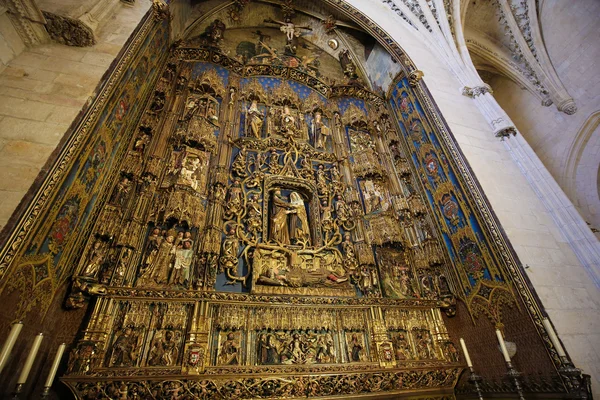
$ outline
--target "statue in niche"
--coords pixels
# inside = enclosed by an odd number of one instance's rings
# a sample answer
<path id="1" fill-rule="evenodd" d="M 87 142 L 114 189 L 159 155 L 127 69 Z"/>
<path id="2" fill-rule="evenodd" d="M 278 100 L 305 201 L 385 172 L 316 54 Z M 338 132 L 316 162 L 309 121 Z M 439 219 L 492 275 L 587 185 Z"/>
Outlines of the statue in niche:
<path id="1" fill-rule="evenodd" d="M 187 285 L 190 280 L 190 270 L 193 259 L 192 241 L 187 238 L 185 238 L 180 244 L 176 245 L 175 254 L 175 260 L 173 266 L 173 271 L 170 278 L 170 283 L 178 285 Z M 188 231 L 186 234 L 190 234 Z"/>
<path id="2" fill-rule="evenodd" d="M 137 357 L 136 351 L 138 338 L 131 327 L 125 327 L 119 335 L 113 344 L 110 366 L 119 367 L 132 367 Z"/>
<path id="3" fill-rule="evenodd" d="M 257 347 L 257 358 L 258 364 L 265 365 L 271 365 L 280 363 L 280 357 L 279 352 L 278 345 L 273 334 L 264 334 L 264 333 L 259 336 Z"/>
<path id="4" fill-rule="evenodd" d="M 279 131 L 281 135 L 287 138 L 292 138 L 296 136 L 297 126 L 295 117 L 291 113 L 290 109 L 288 105 L 284 105 L 282 114 L 280 115 Z"/>
<path id="5" fill-rule="evenodd" d="M 121 178 L 119 182 L 115 187 L 110 199 L 109 203 L 118 206 L 123 206 L 131 190 L 132 182 L 129 177 L 124 175 Z"/>
<path id="6" fill-rule="evenodd" d="M 287 347 L 286 358 L 287 358 L 284 363 L 289 364 L 302 364 L 306 363 L 307 359 L 307 353 L 309 348 L 309 344 L 304 340 L 301 339 L 299 333 L 294 333 L 290 342 Z"/>
<path id="7" fill-rule="evenodd" d="M 164 284 L 168 283 L 168 279 L 173 255 L 172 251 L 176 235 L 175 230 L 170 230 L 165 233 L 164 237 L 156 237 L 155 235 L 156 228 L 149 239 L 149 247 L 152 246 L 151 252 L 146 260 L 146 267 L 141 276 L 140 280 L 145 283 L 149 283 Z"/>
<path id="8" fill-rule="evenodd" d="M 359 288 L 364 296 L 371 296 L 377 293 L 378 282 L 377 275 L 375 269 L 365 265 L 360 268 L 360 270 L 358 273 L 359 276 L 358 283 Z"/>
<path id="9" fill-rule="evenodd" d="M 88 255 L 84 269 L 82 275 L 88 278 L 96 278 L 104 259 L 106 252 L 105 246 L 103 242 L 97 239 L 93 244 Z"/>
<path id="10" fill-rule="evenodd" d="M 179 341 L 176 337 L 175 333 L 171 330 L 164 331 L 164 336 L 161 335 L 155 339 L 149 354 L 148 365 L 153 366 L 173 366 L 177 362 L 178 354 L 178 343 Z"/>
<path id="11" fill-rule="evenodd" d="M 149 265 L 151 265 L 155 257 L 162 239 L 160 235 L 160 229 L 156 227 L 152 229 L 152 231 L 147 240 L 146 251 L 145 250 L 143 270 L 147 269 Z"/>
<path id="12" fill-rule="evenodd" d="M 317 338 L 316 347 L 315 361 L 318 363 L 331 363 L 335 362 L 336 355 L 333 338 L 329 332 L 327 334 L 321 335 Z"/>
<path id="13" fill-rule="evenodd" d="M 301 196 L 296 192 L 292 192 L 290 195 L 290 203 L 292 208 L 292 212 L 290 216 L 290 239 L 293 244 L 308 244 L 310 241 L 310 230 L 304 202 Z"/>
<path id="14" fill-rule="evenodd" d="M 363 341 L 359 338 L 357 333 L 352 333 L 349 342 L 348 340 L 349 362 L 359 362 L 363 361 L 364 357 L 363 355 L 364 351 L 364 346 Z"/>
<path id="15" fill-rule="evenodd" d="M 246 122 L 247 126 L 246 131 L 248 137 L 248 132 L 255 138 L 260 138 L 262 133 L 262 129 L 264 122 L 264 116 L 258 106 L 257 100 L 252 100 L 251 104 L 246 113 Z"/>
<path id="16" fill-rule="evenodd" d="M 447 359 L 452 362 L 458 362 L 459 360 L 459 355 L 458 351 L 456 347 L 452 341 L 447 341 L 449 342 L 446 342 L 445 350 L 444 352 Z"/>
<path id="17" fill-rule="evenodd" d="M 282 245 L 290 245 L 290 237 L 288 221 L 288 214 L 295 212 L 288 202 L 286 197 L 282 195 L 280 190 L 276 190 L 272 197 L 271 235 L 271 239 Z"/>
<path id="18" fill-rule="evenodd" d="M 301 195 L 296 192 L 291 192 L 288 203 L 286 196 L 282 195 L 281 190 L 276 190 L 272 197 L 271 235 L 271 239 L 281 245 L 287 245 L 291 244 L 304 245 L 310 244 L 310 228 L 308 221 L 305 205 Z"/>
<path id="19" fill-rule="evenodd" d="M 314 118 L 311 125 L 311 131 L 315 145 L 315 149 L 325 149 L 326 145 L 327 139 L 331 134 L 330 129 L 323 121 L 321 112 L 317 111 L 314 115 Z"/>
<path id="20" fill-rule="evenodd" d="M 239 365 L 239 346 L 236 340 L 234 333 L 231 332 L 227 334 L 226 339 L 222 344 L 219 351 L 218 358 L 218 365 Z"/>
<path id="21" fill-rule="evenodd" d="M 407 339 L 404 333 L 401 332 L 394 336 L 392 340 L 396 353 L 396 360 L 403 361 L 412 359 L 411 349 Z"/>
<path id="22" fill-rule="evenodd" d="M 429 336 L 428 332 L 420 331 L 415 331 L 415 345 L 419 359 L 429 359 L 433 358 L 431 350 L 431 339 Z"/>
<path id="23" fill-rule="evenodd" d="M 290 20 L 292 19 L 288 17 L 283 21 L 274 20 L 270 18 L 264 20 L 264 22 L 280 25 L 280 29 L 286 36 L 285 53 L 292 56 L 296 54 L 298 43 L 298 38 L 301 34 L 300 29 L 311 31 L 313 30 L 308 26 L 297 26 Z"/>

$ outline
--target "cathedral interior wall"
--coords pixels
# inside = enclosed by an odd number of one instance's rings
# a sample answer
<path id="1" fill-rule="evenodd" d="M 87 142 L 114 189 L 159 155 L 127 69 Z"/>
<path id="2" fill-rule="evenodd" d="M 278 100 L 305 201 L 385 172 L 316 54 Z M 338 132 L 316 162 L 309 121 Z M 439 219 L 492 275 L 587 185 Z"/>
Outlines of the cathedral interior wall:
<path id="1" fill-rule="evenodd" d="M 494 137 L 492 131 L 471 99 L 461 95 L 462 86 L 448 69 L 426 46 L 414 33 L 398 21 L 399 17 L 377 1 L 366 2 L 354 0 L 349 2 L 368 15 L 401 44 L 418 68 L 424 72 L 424 80 L 488 198 L 506 233 L 524 266 L 529 266 L 526 271 L 567 349 L 576 362 L 592 374 L 597 389 L 600 372 L 600 319 L 589 317 L 598 314 L 600 306 L 600 291 L 592 282 L 554 222 L 500 140 Z M 562 132 L 553 128 L 535 132 L 545 133 L 552 131 L 558 135 Z M 569 118 L 564 113 L 559 118 Z M 537 102 L 537 113 L 540 108 Z"/>
<path id="2" fill-rule="evenodd" d="M 578 367 L 591 374 L 597 391 L 600 372 L 600 320 L 589 317 L 598 314 L 600 295 L 566 241 L 502 143 L 493 133 L 472 100 L 461 95 L 462 86 L 449 69 L 412 33 L 399 24 L 397 15 L 393 14 L 379 1 L 350 0 L 352 4 L 374 20 L 396 40 L 425 75 L 423 79 L 484 191 L 555 326 L 569 353 Z M 98 44 L 88 48 L 76 48 L 53 44 L 46 44 L 27 49 L 11 61 L 0 73 L 0 196 L 0 229 L 4 226 L 40 172 L 46 171 L 44 165 L 87 100 L 149 6 L 149 2 L 137 1 L 133 8 L 124 8 L 100 31 Z M 565 164 L 564 149 L 568 142 L 560 133 L 576 131 L 594 109 L 593 80 L 591 61 L 584 61 L 590 68 L 568 73 L 580 90 L 573 92 L 580 109 L 576 116 L 567 116 L 549 108 L 540 111 L 539 103 L 524 91 L 522 97 L 517 97 L 511 82 L 493 81 L 495 95 L 556 178 Z M 46 348 L 46 354 L 59 343 L 72 341 L 82 314 L 64 314 L 48 312 L 44 326 L 61 325 Z M 495 345 L 493 336 L 476 337 L 477 329 L 491 329 L 488 321 L 476 321 L 478 328 L 472 331 L 473 352 L 484 351 L 487 345 Z M 59 306 L 66 292 L 66 286 L 55 291 L 56 296 L 50 308 Z M 471 323 L 464 309 L 459 320 L 446 321 L 449 326 Z M 562 56 L 566 60 L 574 57 L 570 51 L 584 46 L 564 46 Z M 3 315 L 1 331 L 6 333 L 11 316 Z M 10 53 L 0 48 L 3 61 L 12 58 L 17 52 Z M 567 85 L 569 80 L 562 75 L 563 68 L 556 67 Z M 500 374 L 503 364 L 492 365 Z M 19 353 L 24 356 L 27 347 L 24 343 Z M 597 215 L 597 208 L 589 206 L 590 213 Z M 531 111 L 521 118 L 517 118 L 523 110 Z M 549 10 L 550 0 L 545 0 L 545 10 Z M 515 321 L 527 315 L 516 313 Z M 523 333 L 512 329 L 507 335 Z M 590 25 L 588 30 L 585 35 L 594 35 Z M 558 22 L 552 21 L 553 29 L 558 29 Z M 37 371 L 41 378 L 47 371 Z"/>
<path id="3" fill-rule="evenodd" d="M 133 7 L 120 6 L 113 17 L 99 31 L 97 43 L 90 47 L 73 47 L 51 42 L 24 49 L 22 53 L 0 47 L 1 59 L 8 59 L 16 55 L 4 68 L 0 67 L 0 148 L 0 198 L 0 229 L 4 227 L 38 175 L 44 168 L 47 161 L 88 99 L 93 95 L 103 76 L 149 7 L 150 2 L 134 2 Z M 4 37 L 12 24 L 5 15 L 0 15 L 0 34 Z"/>
<path id="4" fill-rule="evenodd" d="M 600 5 L 597 1 L 589 0 L 578 2 L 577 7 L 571 7 L 565 2 L 552 0 L 544 2 L 541 12 L 540 21 L 546 47 L 552 63 L 558 75 L 577 103 L 578 111 L 573 115 L 568 115 L 557 110 L 554 106 L 542 107 L 539 100 L 529 92 L 503 76 L 493 75 L 489 83 L 494 91 L 494 96 L 516 125 L 546 167 L 575 205 L 583 217 L 593 228 L 598 229 L 600 225 L 600 197 L 597 184 L 599 157 L 597 152 L 599 131 L 595 131 L 588 140 L 591 152 L 587 157 L 582 157 L 582 153 L 572 152 L 581 131 L 590 117 L 600 109 L 600 80 L 597 73 L 600 62 L 600 49 L 596 44 L 600 35 L 600 29 L 597 24 L 600 13 Z M 576 165 L 575 171 L 569 164 Z"/>

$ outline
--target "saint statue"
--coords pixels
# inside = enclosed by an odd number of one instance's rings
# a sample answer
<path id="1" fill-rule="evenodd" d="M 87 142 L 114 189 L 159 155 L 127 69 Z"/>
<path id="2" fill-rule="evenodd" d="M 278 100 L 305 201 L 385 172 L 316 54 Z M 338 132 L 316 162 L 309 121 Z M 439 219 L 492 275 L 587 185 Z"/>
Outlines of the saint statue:
<path id="1" fill-rule="evenodd" d="M 296 123 L 296 119 L 291 113 L 289 106 L 285 105 L 283 109 L 283 112 L 280 117 L 280 127 L 279 125 L 280 132 L 284 137 L 291 138 L 295 136 L 297 128 Z"/>
<path id="2" fill-rule="evenodd" d="M 282 195 L 280 190 L 276 190 L 273 195 L 272 202 L 271 231 L 271 239 L 282 245 L 290 245 L 290 235 L 288 223 L 288 214 L 294 213 L 294 209 L 290 205 L 284 195 Z"/>
<path id="3" fill-rule="evenodd" d="M 296 244 L 307 243 L 310 241 L 310 234 L 308 221 L 303 199 L 297 192 L 292 192 L 290 195 L 290 203 L 293 208 L 293 212 L 290 217 L 290 238 L 292 242 Z"/>
<path id="4" fill-rule="evenodd" d="M 115 341 L 113 345 L 111 359 L 112 360 L 111 365 L 118 367 L 132 367 L 135 360 L 135 352 L 137 345 L 137 336 L 133 334 L 133 331 L 131 327 L 126 327 Z"/>
<path id="5" fill-rule="evenodd" d="M 239 365 L 239 347 L 235 340 L 235 335 L 231 332 L 227 334 L 227 339 L 223 343 L 220 349 L 218 357 L 219 365 Z"/>
<path id="6" fill-rule="evenodd" d="M 251 135 L 256 138 L 260 138 L 262 133 L 262 129 L 264 121 L 264 116 L 258 107 L 257 100 L 252 100 L 250 107 L 246 112 L 247 122 L 247 132 L 249 131 Z"/>
<path id="7" fill-rule="evenodd" d="M 326 126 L 322 120 L 322 116 L 320 112 L 316 112 L 313 119 L 311 128 L 316 150 L 317 149 L 324 149 L 326 145 L 327 138 L 330 134 L 330 128 Z"/>
<path id="8" fill-rule="evenodd" d="M 173 265 L 173 272 L 170 279 L 170 282 L 178 285 L 183 285 L 190 281 L 190 270 L 193 258 L 192 241 L 185 239 L 178 245 L 175 251 L 175 261 Z"/>
<path id="9" fill-rule="evenodd" d="M 147 259 L 148 264 L 142 274 L 141 280 L 145 282 L 154 282 L 160 284 L 167 284 L 170 271 L 173 254 L 172 252 L 176 235 L 173 230 L 169 230 L 166 234 L 165 239 L 158 240 L 152 237 L 148 240 L 152 240 L 151 245 L 155 246 L 158 241 L 158 245 L 156 249 L 152 251 L 150 260 Z"/>
<path id="10" fill-rule="evenodd" d="M 155 339 L 154 344 L 149 354 L 148 365 L 153 366 L 173 366 L 177 362 L 178 354 L 178 342 L 174 337 L 174 332 L 170 330 L 166 330 L 164 337 Z"/>
<path id="11" fill-rule="evenodd" d="M 102 264 L 105 254 L 105 250 L 103 245 L 101 241 L 96 240 L 93 245 L 88 256 L 88 260 L 86 265 L 83 271 L 83 276 L 91 278 L 95 278 L 97 275 Z"/>
<path id="12" fill-rule="evenodd" d="M 362 361 L 363 346 L 356 333 L 353 333 L 349 344 L 350 356 L 350 361 L 353 362 L 358 362 Z"/>

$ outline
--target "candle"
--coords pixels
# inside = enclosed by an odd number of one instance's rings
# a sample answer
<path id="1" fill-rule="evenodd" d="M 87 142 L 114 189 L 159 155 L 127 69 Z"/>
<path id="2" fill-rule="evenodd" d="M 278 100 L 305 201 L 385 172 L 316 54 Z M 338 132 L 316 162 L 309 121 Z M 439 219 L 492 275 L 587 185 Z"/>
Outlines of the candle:
<path id="1" fill-rule="evenodd" d="M 473 365 L 468 352 L 465 342 L 463 338 L 460 338 L 460 342 L 462 350 L 463 350 L 464 356 L 466 360 L 467 365 L 469 368 L 473 367 Z"/>
<path id="2" fill-rule="evenodd" d="M 51 387 L 64 352 L 66 346 L 65 342 L 59 346 L 46 381 L 44 387 Z"/>
<path id="3" fill-rule="evenodd" d="M 506 347 L 502 334 L 500 331 L 501 330 L 496 330 L 496 334 L 502 351 L 504 358 L 506 362 L 510 362 L 511 360 L 507 350 Z"/>
<path id="4" fill-rule="evenodd" d="M 9 356 L 20 333 L 23 326 L 23 322 L 18 322 L 13 324 L 10 332 L 8 337 L 5 342 L 0 353 L 0 373 L 7 362 Z"/>
<path id="5" fill-rule="evenodd" d="M 566 357 L 566 354 L 549 320 L 550 319 L 544 318 L 542 322 L 544 327 L 548 333 L 549 337 L 555 348 L 557 352 L 560 357 Z"/>
<path id="6" fill-rule="evenodd" d="M 39 333 L 35 338 L 32 346 L 29 353 L 20 375 L 17 381 L 17 384 L 24 384 L 28 377 L 30 371 L 32 367 L 43 338 L 43 333 Z"/>

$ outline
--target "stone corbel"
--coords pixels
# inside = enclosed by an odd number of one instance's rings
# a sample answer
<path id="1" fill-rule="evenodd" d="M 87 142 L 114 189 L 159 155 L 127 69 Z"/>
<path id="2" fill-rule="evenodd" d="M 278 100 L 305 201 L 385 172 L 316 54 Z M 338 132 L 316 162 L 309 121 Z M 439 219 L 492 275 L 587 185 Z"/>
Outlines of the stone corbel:
<path id="1" fill-rule="evenodd" d="M 121 4 L 120 0 L 100 0 L 96 1 L 81 1 L 78 7 L 67 9 L 59 2 L 56 4 L 49 3 L 44 5 L 43 14 L 46 20 L 46 28 L 50 36 L 55 41 L 67 45 L 79 47 L 87 47 L 95 44 L 98 30 L 115 12 L 116 8 Z"/>
<path id="2" fill-rule="evenodd" d="M 462 93 L 465 96 L 470 98 L 474 98 L 483 94 L 488 93 L 492 94 L 493 92 L 492 88 L 488 85 L 484 83 L 483 85 L 479 86 L 470 87 L 466 86 L 463 88 Z"/>

